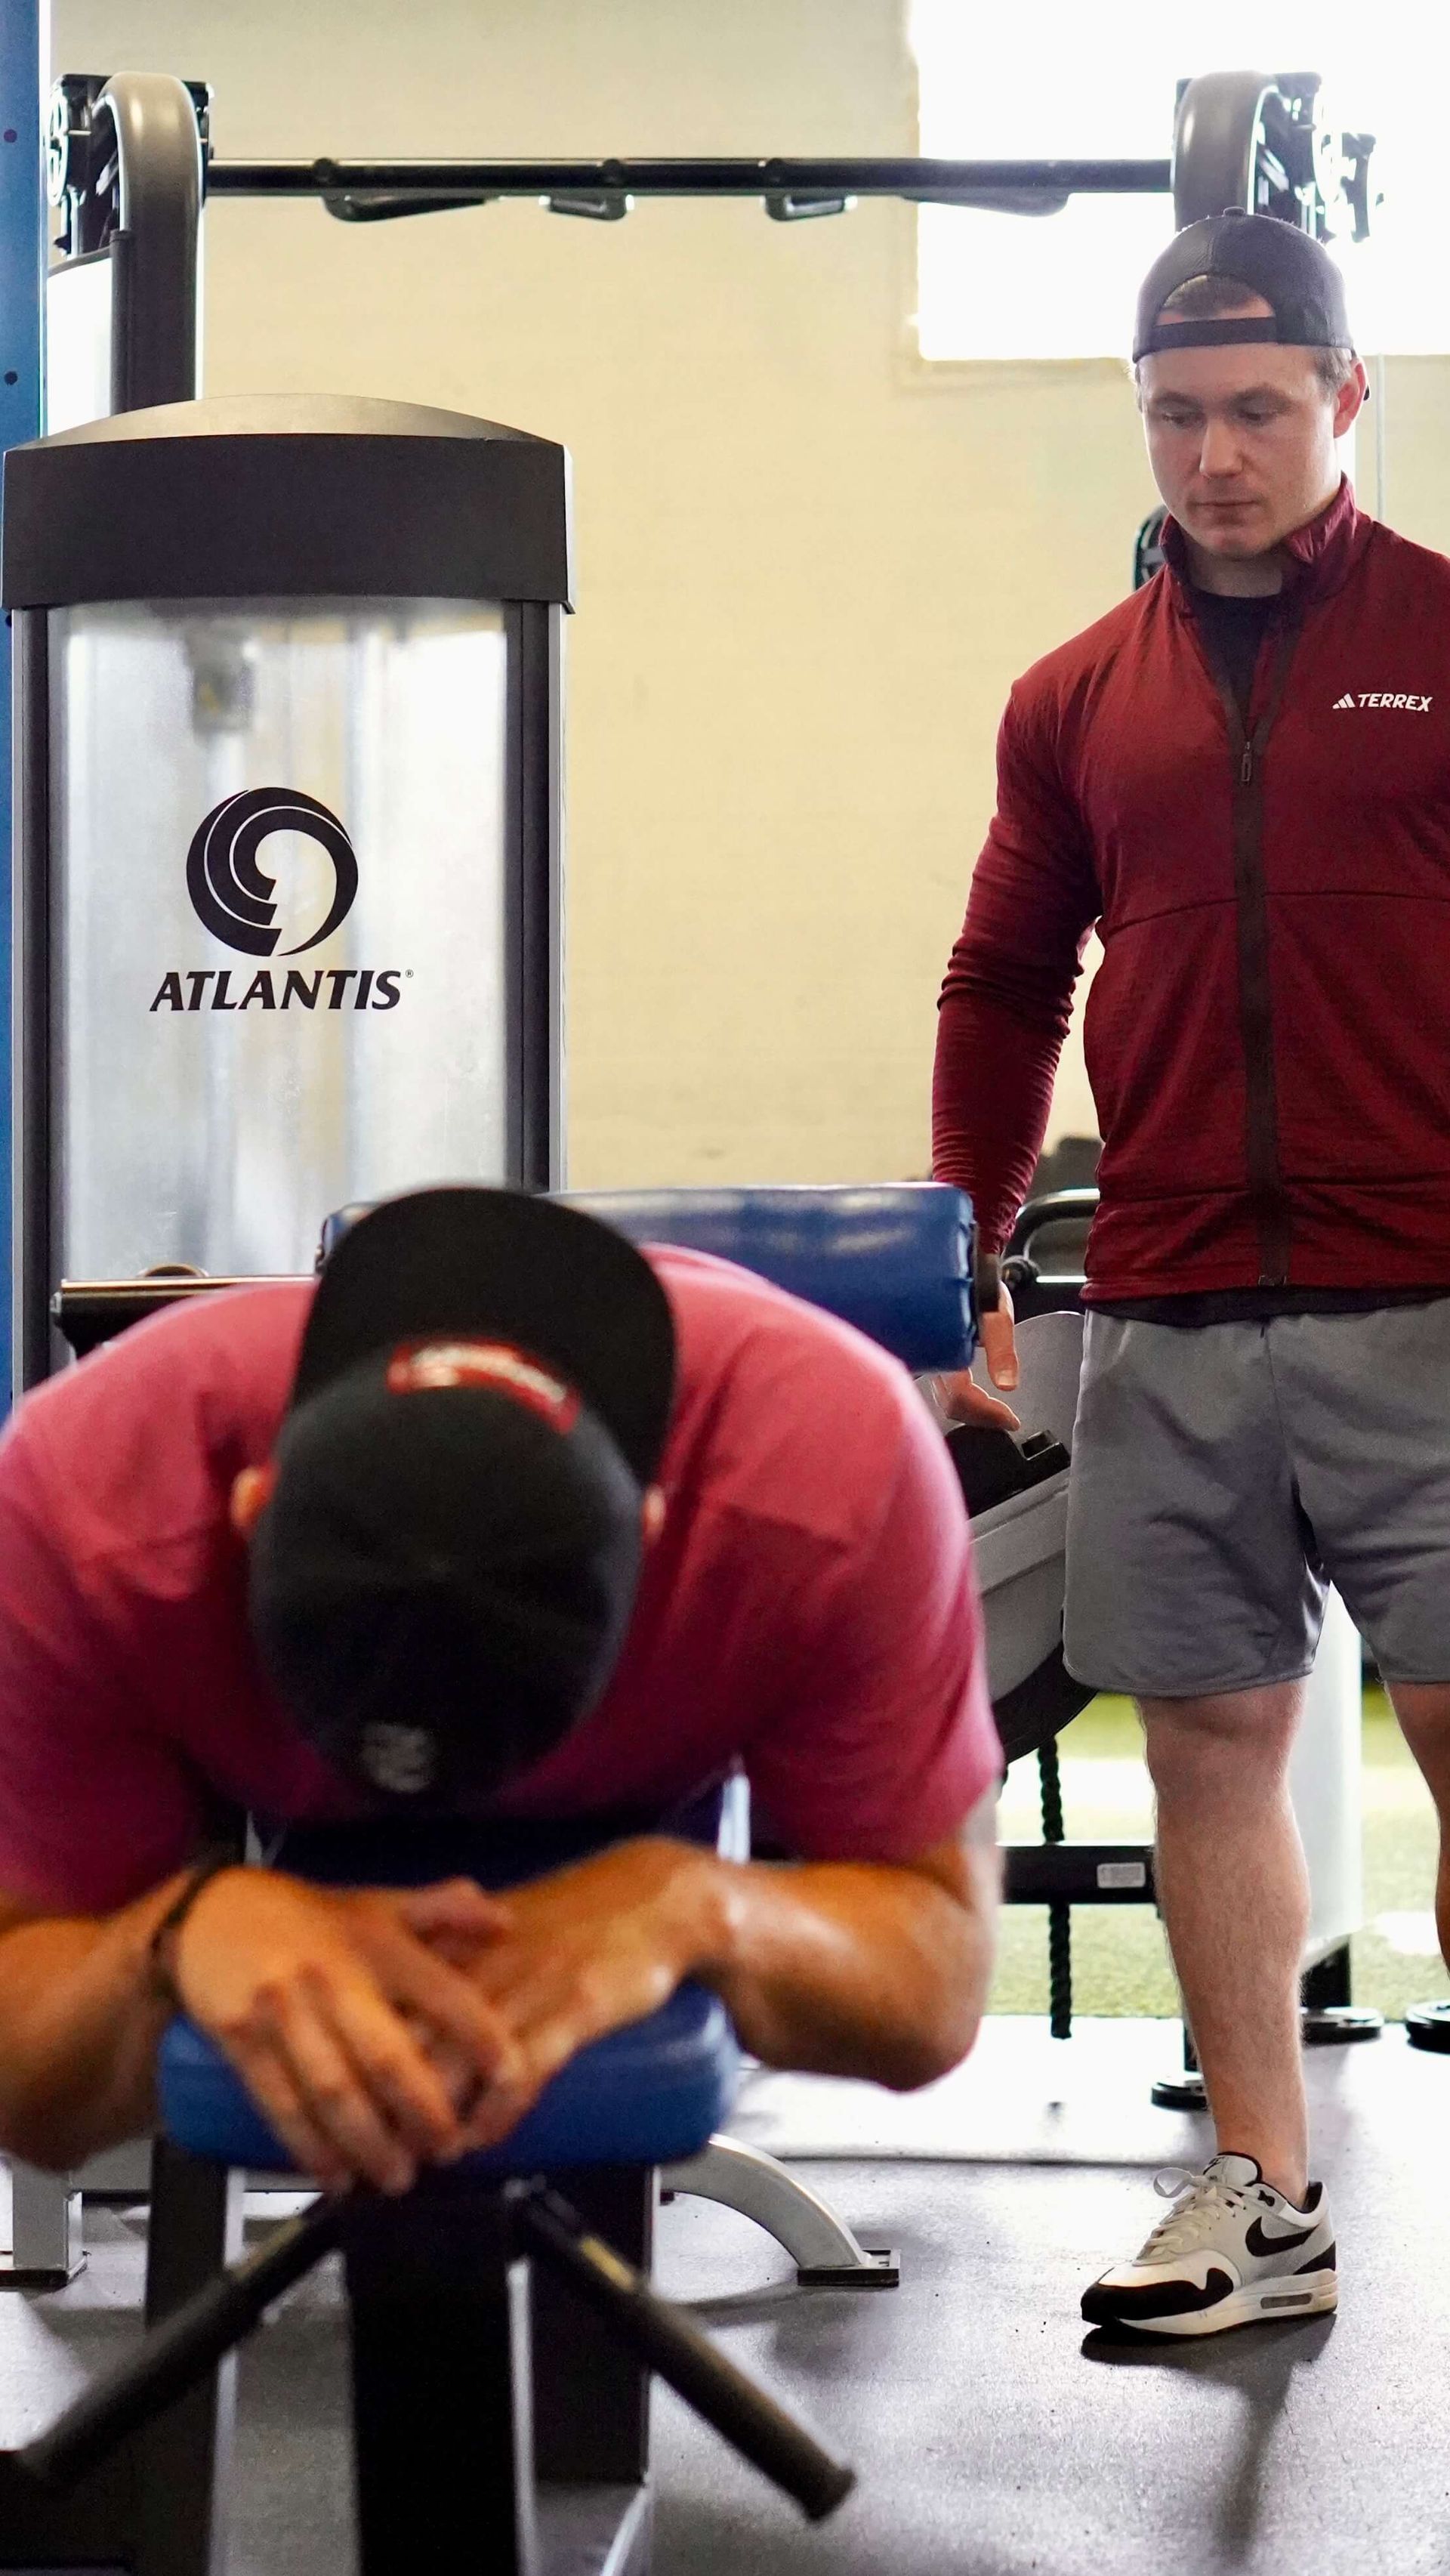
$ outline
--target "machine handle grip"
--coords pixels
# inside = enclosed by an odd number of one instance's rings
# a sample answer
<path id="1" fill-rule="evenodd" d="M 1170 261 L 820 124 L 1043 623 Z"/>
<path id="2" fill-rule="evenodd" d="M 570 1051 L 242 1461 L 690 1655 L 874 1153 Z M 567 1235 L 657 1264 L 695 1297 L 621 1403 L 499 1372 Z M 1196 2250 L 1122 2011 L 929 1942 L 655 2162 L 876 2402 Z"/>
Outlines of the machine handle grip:
<path id="1" fill-rule="evenodd" d="M 973 1303 L 979 1337 L 982 1317 L 997 1310 L 1000 1305 L 1003 1274 L 1001 1261 L 998 1254 L 978 1249 L 974 1255 L 973 1268 Z"/>
<path id="2" fill-rule="evenodd" d="M 1037 1234 L 1051 1225 L 1091 1218 L 1099 1204 L 1099 1191 L 1095 1185 L 1079 1185 L 1053 1190 L 1027 1201 L 1021 1210 L 1008 1247 L 1009 1257 L 1022 1261 L 1029 1257 L 1031 1244 Z"/>
<path id="3" fill-rule="evenodd" d="M 285 2224 L 261 2248 L 205 2286 L 147 2334 L 140 2346 L 90 2385 L 50 2429 L 13 2454 L 17 2464 L 42 2483 L 57 2485 L 81 2475 L 126 2437 L 164 2410 L 257 2325 L 268 2307 L 339 2243 L 344 2213 L 343 2202 L 329 2198 Z"/>
<path id="4" fill-rule="evenodd" d="M 753 2464 L 798 2502 L 811 2520 L 825 2519 L 855 2485 L 855 2473 L 712 2344 L 682 2310 L 657 2296 L 639 2274 L 590 2232 L 566 2202 L 542 2189 L 522 2199 L 518 2214 L 535 2250 L 561 2272 L 622 2339 Z M 261 2249 L 204 2287 L 145 2337 L 141 2345 L 93 2383 L 50 2429 L 12 2455 L 16 2466 L 42 2485 L 59 2486 L 79 2477 L 180 2396 L 253 2329 L 271 2304 L 341 2242 L 347 2204 L 329 2198 L 283 2226 Z"/>
<path id="5" fill-rule="evenodd" d="M 622 2340 L 701 2415 L 733 2447 L 795 2500 L 813 2522 L 827 2518 L 853 2489 L 856 2474 L 717 2347 L 681 2308 L 657 2295 L 637 2271 L 588 2230 L 570 2204 L 543 2187 L 523 2201 L 519 2217 L 535 2252 L 561 2273 Z"/>

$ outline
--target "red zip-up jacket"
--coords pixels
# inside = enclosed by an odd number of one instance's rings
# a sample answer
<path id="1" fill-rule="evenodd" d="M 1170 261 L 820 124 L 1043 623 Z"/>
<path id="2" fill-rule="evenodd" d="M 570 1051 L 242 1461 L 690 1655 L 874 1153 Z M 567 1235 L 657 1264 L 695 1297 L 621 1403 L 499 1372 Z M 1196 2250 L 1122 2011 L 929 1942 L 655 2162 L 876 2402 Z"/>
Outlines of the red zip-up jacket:
<path id="1" fill-rule="evenodd" d="M 1089 1298 L 1118 1299 L 1269 1285 L 1346 1288 L 1450 1285 L 1450 563 L 1360 514 L 1347 481 L 1320 517 L 1292 537 L 1279 617 L 1260 654 L 1246 729 L 1226 674 L 1213 668 L 1185 589 L 1184 540 L 1168 522 L 1165 566 L 1146 587 L 1029 671 L 1013 689 L 998 740 L 998 804 L 943 986 L 933 1095 L 934 1169 L 973 1193 L 985 1242 L 1002 1243 L 1030 1182 L 1086 938 L 1095 924 L 1104 950 L 1085 1010 L 1085 1056 L 1104 1145 L 1088 1260 Z"/>

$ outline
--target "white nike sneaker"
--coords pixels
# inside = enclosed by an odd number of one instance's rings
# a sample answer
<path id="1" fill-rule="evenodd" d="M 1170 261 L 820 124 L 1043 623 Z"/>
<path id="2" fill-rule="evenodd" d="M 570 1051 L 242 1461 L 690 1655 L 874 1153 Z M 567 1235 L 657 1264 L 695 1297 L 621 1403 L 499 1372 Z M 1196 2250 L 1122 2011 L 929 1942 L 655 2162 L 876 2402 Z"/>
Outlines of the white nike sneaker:
<path id="1" fill-rule="evenodd" d="M 1167 2337 L 1200 2336 L 1259 2321 L 1323 2313 L 1337 2304 L 1336 2249 L 1322 2183 L 1310 2184 L 1301 2209 L 1265 2182 L 1255 2159 L 1220 2153 L 1200 2173 L 1172 2167 L 1157 2177 L 1154 2187 L 1175 2206 L 1153 2229 L 1136 2259 L 1109 2270 L 1084 2293 L 1081 2315 L 1093 2326 L 1124 2326 Z"/>

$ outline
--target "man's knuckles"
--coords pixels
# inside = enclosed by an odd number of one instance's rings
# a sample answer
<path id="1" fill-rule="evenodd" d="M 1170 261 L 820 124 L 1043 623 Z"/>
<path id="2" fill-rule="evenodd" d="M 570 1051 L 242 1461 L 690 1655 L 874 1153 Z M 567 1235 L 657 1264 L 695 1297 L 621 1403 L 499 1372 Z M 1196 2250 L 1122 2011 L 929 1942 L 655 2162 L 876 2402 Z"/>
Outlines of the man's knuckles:
<path id="1" fill-rule="evenodd" d="M 572 1962 L 548 1955 L 518 1966 L 518 1972 L 495 1999 L 512 2032 L 520 2036 L 532 2056 L 536 2033 L 546 2028 L 568 2032 L 572 2049 L 654 2011 L 667 2002 L 676 1981 L 666 1966 L 646 1952 L 625 1957 L 593 1954 Z"/>
<path id="2" fill-rule="evenodd" d="M 363 2108 L 363 2098 L 357 2085 L 339 2073 L 312 2070 L 306 2080 L 306 2098 L 314 2117 L 320 2118 L 332 2133 L 349 2126 L 360 2129 L 366 2124 L 358 2117 Z"/>
<path id="3" fill-rule="evenodd" d="M 497 2032 L 484 1996 L 485 1988 L 482 1977 L 462 1966 L 445 1963 L 429 1952 L 411 1964 L 405 1978 L 399 1984 L 409 2006 L 421 2011 L 468 2043 L 488 2041 Z"/>
<path id="4" fill-rule="evenodd" d="M 288 1991 L 286 1979 L 272 1977 L 246 1990 L 234 2001 L 210 2004 L 203 1988 L 199 1996 L 183 1991 L 183 2000 L 189 2003 L 224 2046 L 232 2050 L 250 2050 L 274 2044 L 287 2017 Z"/>
<path id="5" fill-rule="evenodd" d="M 558 1991 L 560 2010 L 572 2017 L 579 2027 L 592 2035 L 602 2026 L 610 2010 L 612 1995 L 612 1981 L 603 1965 L 590 1961 L 578 1965 L 572 1975 L 560 1980 L 549 1979 L 549 1984 Z"/>

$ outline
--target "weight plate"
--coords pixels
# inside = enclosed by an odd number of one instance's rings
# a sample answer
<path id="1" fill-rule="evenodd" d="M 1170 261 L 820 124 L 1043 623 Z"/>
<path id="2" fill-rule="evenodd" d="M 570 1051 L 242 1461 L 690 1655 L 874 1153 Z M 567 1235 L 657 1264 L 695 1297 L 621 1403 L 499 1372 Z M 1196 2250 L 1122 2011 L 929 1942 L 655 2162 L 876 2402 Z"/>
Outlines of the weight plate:
<path id="1" fill-rule="evenodd" d="M 1406 2035 L 1411 2045 L 1422 2050 L 1450 2054 L 1450 2002 L 1437 2001 L 1409 2008 L 1405 2014 Z"/>
<path id="2" fill-rule="evenodd" d="M 1155 2107 L 1184 2111 L 1203 2111 L 1207 2109 L 1207 2097 L 1202 2075 L 1194 2071 L 1186 2070 L 1179 2075 L 1154 2081 L 1150 2089 L 1150 2097 Z"/>
<path id="3" fill-rule="evenodd" d="M 1383 2029 L 1383 2014 L 1370 2008 L 1347 2006 L 1307 2007 L 1301 2012 L 1301 2032 L 1303 2044 L 1307 2046 L 1344 2045 L 1378 2039 Z"/>
<path id="4" fill-rule="evenodd" d="M 1262 102 L 1274 85 L 1270 76 L 1252 71 L 1205 74 L 1187 84 L 1179 104 L 1175 133 L 1172 173 L 1175 227 L 1181 230 L 1191 223 L 1236 208 L 1255 210 L 1255 175 L 1262 128 Z"/>

